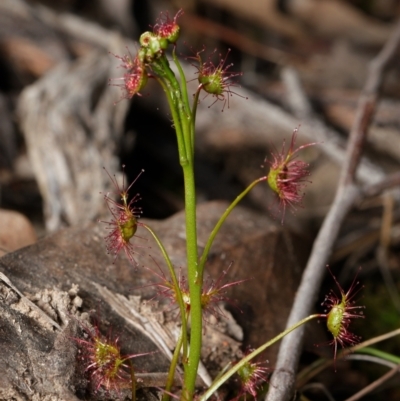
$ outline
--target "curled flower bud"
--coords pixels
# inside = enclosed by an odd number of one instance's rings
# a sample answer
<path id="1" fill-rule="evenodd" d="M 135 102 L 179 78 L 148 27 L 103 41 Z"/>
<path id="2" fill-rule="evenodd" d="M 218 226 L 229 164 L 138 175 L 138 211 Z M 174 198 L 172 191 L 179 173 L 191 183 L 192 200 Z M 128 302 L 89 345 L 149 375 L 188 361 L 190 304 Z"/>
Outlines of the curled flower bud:
<path id="1" fill-rule="evenodd" d="M 124 93 L 121 99 L 130 99 L 136 94 L 140 95 L 140 91 L 146 86 L 148 80 L 148 76 L 143 59 L 137 55 L 133 60 L 130 55 L 125 55 L 122 57 L 117 55 L 113 55 L 122 61 L 121 67 L 127 70 L 123 77 L 114 79 L 112 80 L 121 80 L 124 82 L 120 84 L 113 84 L 111 85 L 121 87 Z"/>
<path id="2" fill-rule="evenodd" d="M 349 331 L 349 326 L 353 318 L 363 318 L 363 312 L 359 309 L 364 309 L 364 306 L 355 306 L 354 297 L 362 287 L 357 287 L 359 283 L 356 275 L 348 291 L 345 293 L 337 280 L 328 267 L 329 270 L 340 291 L 340 297 L 333 290 L 328 294 L 323 303 L 327 310 L 325 315 L 323 315 L 327 320 L 327 328 L 333 337 L 332 343 L 334 346 L 334 359 L 336 360 L 338 343 L 343 348 L 348 345 L 352 346 L 358 343 L 361 337 L 359 337 Z"/>
<path id="3" fill-rule="evenodd" d="M 164 13 L 161 13 L 158 19 L 156 24 L 153 29 L 154 34 L 161 39 L 166 39 L 169 43 L 174 44 L 178 40 L 180 32 L 180 27 L 177 23 L 177 19 L 184 14 L 182 9 L 178 10 L 178 11 L 173 19 L 170 18 L 168 12 Z"/>
<path id="4" fill-rule="evenodd" d="M 282 224 L 284 217 L 287 205 L 293 206 L 297 204 L 301 204 L 304 194 L 302 191 L 307 182 L 306 178 L 311 174 L 307 169 L 309 165 L 303 161 L 296 159 L 298 152 L 306 147 L 314 145 L 315 143 L 306 144 L 295 149 L 295 145 L 298 129 L 297 127 L 293 132 L 293 133 L 289 149 L 286 154 L 285 147 L 285 140 L 283 143 L 282 149 L 280 153 L 272 153 L 273 161 L 264 160 L 269 164 L 270 168 L 268 175 L 267 181 L 270 187 L 279 197 L 280 205 L 282 208 Z"/>

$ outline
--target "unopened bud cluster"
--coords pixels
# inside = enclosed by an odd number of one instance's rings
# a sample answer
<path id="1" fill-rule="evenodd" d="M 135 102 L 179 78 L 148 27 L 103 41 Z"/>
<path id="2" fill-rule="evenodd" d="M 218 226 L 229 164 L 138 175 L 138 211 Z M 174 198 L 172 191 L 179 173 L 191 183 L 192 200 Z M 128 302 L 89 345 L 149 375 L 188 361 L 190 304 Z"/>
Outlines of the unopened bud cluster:
<path id="1" fill-rule="evenodd" d="M 177 23 L 177 19 L 184 13 L 180 9 L 173 19 L 170 18 L 168 13 L 162 13 L 153 29 L 153 32 L 148 31 L 143 33 L 140 38 L 139 42 L 141 46 L 138 53 L 138 58 L 142 61 L 140 62 L 151 64 L 155 59 L 159 58 L 168 47 L 170 45 L 174 45 L 178 40 L 180 32 L 180 27 Z"/>
<path id="2" fill-rule="evenodd" d="M 146 85 L 149 77 L 165 77 L 166 72 L 169 68 L 169 64 L 165 53 L 170 45 L 175 46 L 180 34 L 180 27 L 176 20 L 183 14 L 183 10 L 179 10 L 174 18 L 170 18 L 168 13 L 162 13 L 153 28 L 153 31 L 146 31 L 140 37 L 139 41 L 140 47 L 134 59 L 131 55 L 120 56 L 116 55 L 114 56 L 122 61 L 121 67 L 127 70 L 123 77 L 116 79 L 124 82 L 122 84 L 113 84 L 122 88 L 123 93 L 122 99 L 130 99 L 135 95 L 140 93 Z M 241 73 L 229 71 L 233 64 L 225 64 L 230 51 L 230 49 L 225 57 L 218 55 L 219 60 L 216 64 L 212 59 L 215 51 L 203 62 L 201 55 L 202 51 L 197 52 L 195 57 L 188 57 L 197 61 L 195 66 L 198 70 L 198 77 L 199 87 L 198 92 L 203 91 L 215 97 L 216 101 L 221 100 L 225 103 L 230 101 L 228 96 L 234 95 L 230 88 L 236 84 L 230 79 L 243 74 Z"/>
<path id="3" fill-rule="evenodd" d="M 124 92 L 122 99 L 130 99 L 136 94 L 140 95 L 140 91 L 146 86 L 149 76 L 151 76 L 147 69 L 153 63 L 161 57 L 170 44 L 175 44 L 179 36 L 180 28 L 177 22 L 177 18 L 184 13 L 180 10 L 173 19 L 170 19 L 168 14 L 162 14 L 154 27 L 153 32 L 147 31 L 142 34 L 139 41 L 140 47 L 137 54 L 133 59 L 131 55 L 120 56 L 116 55 L 114 56 L 122 61 L 121 67 L 128 71 L 122 77 L 117 79 L 124 82 L 115 86 L 120 86 Z"/>

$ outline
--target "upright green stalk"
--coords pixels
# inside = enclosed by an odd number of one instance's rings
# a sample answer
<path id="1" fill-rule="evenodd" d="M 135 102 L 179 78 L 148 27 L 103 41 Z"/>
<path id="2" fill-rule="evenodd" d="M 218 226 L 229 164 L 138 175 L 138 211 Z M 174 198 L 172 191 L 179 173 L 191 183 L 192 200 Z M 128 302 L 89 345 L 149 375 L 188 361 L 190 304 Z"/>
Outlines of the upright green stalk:
<path id="1" fill-rule="evenodd" d="M 193 149 L 194 145 L 192 133 L 193 125 L 191 113 L 187 103 L 186 81 L 182 81 L 181 86 L 169 66 L 166 58 L 162 57 L 154 68 L 159 76 L 159 80 L 167 96 L 177 135 L 179 156 L 184 176 L 185 206 L 187 263 L 190 300 L 190 320 L 191 324 L 190 337 L 190 352 L 187 360 L 184 359 L 184 387 L 182 397 L 186 400 L 191 400 L 193 396 L 200 357 L 202 341 L 202 312 L 201 301 L 202 281 L 198 271 L 197 227 L 196 220 L 196 204 Z M 183 72 L 178 64 L 178 69 L 182 77 Z"/>
<path id="2" fill-rule="evenodd" d="M 197 233 L 196 222 L 196 208 L 195 185 L 193 164 L 189 163 L 188 165 L 183 166 L 185 190 L 186 237 L 188 278 L 190 297 L 190 319 L 191 327 L 189 359 L 185 373 L 184 384 L 184 392 L 183 396 L 185 400 L 191 400 L 194 393 L 195 385 L 200 357 L 202 342 L 202 310 L 201 301 L 202 283 L 199 276 L 198 267 Z"/>
<path id="3" fill-rule="evenodd" d="M 182 166 L 184 177 L 185 205 L 186 239 L 187 264 L 190 299 L 190 322 L 191 326 L 190 335 L 190 348 L 189 357 L 185 371 L 183 397 L 186 400 L 191 400 L 193 397 L 197 375 L 198 367 L 200 361 L 202 341 L 202 308 L 201 303 L 202 281 L 198 271 L 197 225 L 196 212 L 196 194 L 194 168 L 194 143 L 192 139 L 192 123 L 191 118 L 187 114 L 187 107 L 186 109 L 183 99 L 178 107 L 187 153 L 188 163 Z M 181 84 L 184 89 L 184 98 L 186 91 L 186 83 L 184 80 Z"/>

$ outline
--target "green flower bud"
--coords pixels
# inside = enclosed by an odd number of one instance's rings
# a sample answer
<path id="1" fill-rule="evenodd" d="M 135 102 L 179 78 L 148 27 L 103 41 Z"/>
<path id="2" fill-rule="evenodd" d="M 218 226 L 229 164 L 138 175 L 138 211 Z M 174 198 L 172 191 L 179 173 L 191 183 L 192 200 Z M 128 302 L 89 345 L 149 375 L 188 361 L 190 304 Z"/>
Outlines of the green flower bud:
<path id="1" fill-rule="evenodd" d="M 142 47 L 146 49 L 146 57 L 145 55 L 146 62 L 151 63 L 153 60 L 158 58 L 162 54 L 164 49 L 166 49 L 167 45 L 166 40 L 162 38 L 157 37 L 154 33 L 146 32 L 141 35 L 140 39 L 140 43 Z"/>

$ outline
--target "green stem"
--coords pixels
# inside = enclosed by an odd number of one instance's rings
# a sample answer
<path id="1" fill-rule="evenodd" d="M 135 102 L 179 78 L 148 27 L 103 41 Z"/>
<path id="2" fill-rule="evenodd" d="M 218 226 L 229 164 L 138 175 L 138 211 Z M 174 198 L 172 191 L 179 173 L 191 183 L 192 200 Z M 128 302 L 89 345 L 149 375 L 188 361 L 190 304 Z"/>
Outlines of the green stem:
<path id="1" fill-rule="evenodd" d="M 161 61 L 165 67 L 166 76 L 174 90 L 175 105 L 183 135 L 188 163 L 182 166 L 184 177 L 185 205 L 186 239 L 187 264 L 188 274 L 188 281 L 190 297 L 190 318 L 191 322 L 190 349 L 188 360 L 183 359 L 185 366 L 184 388 L 181 396 L 186 400 L 191 400 L 194 393 L 198 367 L 200 359 L 202 340 L 202 310 L 201 301 L 202 281 L 198 273 L 197 223 L 196 222 L 196 200 L 193 151 L 193 145 L 191 131 L 192 121 L 191 123 L 190 109 L 188 110 L 185 105 L 185 96 L 187 96 L 185 79 L 182 69 L 178 69 L 181 75 L 182 83 L 181 88 L 167 61 L 162 59 Z M 177 124 L 175 120 L 175 113 L 173 121 Z"/>
<path id="2" fill-rule="evenodd" d="M 175 104 L 171 95 L 171 90 L 167 84 L 159 77 L 154 78 L 159 82 L 163 89 L 166 95 L 172 115 L 177 138 L 178 150 L 180 157 L 180 163 L 182 166 L 188 163 L 187 154 L 184 137 L 182 131 L 179 115 L 176 109 Z"/>
<path id="3" fill-rule="evenodd" d="M 176 46 L 172 53 L 174 62 L 178 70 L 181 84 L 180 85 L 181 89 L 182 101 L 185 107 L 182 109 L 183 113 L 181 113 L 181 120 L 184 126 L 187 122 L 190 129 L 189 135 L 185 138 L 185 142 L 187 146 L 191 151 L 192 160 L 194 156 L 194 134 L 195 114 L 190 112 L 190 108 L 188 95 L 185 75 L 179 60 L 176 55 Z"/>
<path id="4" fill-rule="evenodd" d="M 185 105 L 186 111 L 186 112 L 189 116 L 190 110 L 190 108 L 188 95 L 185 75 L 178 58 L 177 59 L 176 52 L 176 48 L 175 46 L 172 53 L 174 62 L 176 65 L 180 76 L 181 84 L 182 99 Z"/>
<path id="5" fill-rule="evenodd" d="M 198 269 L 197 229 L 196 224 L 196 208 L 195 185 L 193 165 L 189 163 L 187 166 L 183 166 L 185 190 L 186 242 L 188 276 L 188 280 L 190 296 L 190 315 L 191 323 L 190 350 L 186 373 L 184 380 L 184 390 L 182 396 L 187 401 L 192 399 L 194 392 L 202 344 L 202 310 L 201 301 L 202 281 L 199 276 Z"/>
<path id="6" fill-rule="evenodd" d="M 175 112 L 177 112 L 179 116 L 179 124 L 182 128 L 185 147 L 186 152 L 185 157 L 190 160 L 194 159 L 193 158 L 193 148 L 190 137 L 190 130 L 186 129 L 190 126 L 191 115 L 190 112 L 190 108 L 186 106 L 184 98 L 181 91 L 186 91 L 186 82 L 184 79 L 182 84 L 180 85 L 176 78 L 174 73 L 171 69 L 169 65 L 168 61 L 164 56 L 160 60 L 165 77 L 168 84 L 171 88 L 171 92 L 174 103 Z M 179 72 L 183 74 L 183 70 L 178 68 Z M 174 123 L 177 123 L 174 116 Z M 182 155 L 179 156 L 182 158 Z"/>
<path id="7" fill-rule="evenodd" d="M 141 223 L 142 226 L 148 230 L 155 240 L 160 249 L 168 267 L 169 271 L 174 287 L 180 311 L 182 324 L 182 331 L 183 353 L 183 359 L 187 358 L 188 351 L 187 330 L 186 308 L 183 299 L 181 290 L 179 286 L 179 282 L 176 276 L 175 270 L 170 259 L 168 254 L 160 239 L 150 227 L 146 223 Z"/>
<path id="8" fill-rule="evenodd" d="M 165 391 L 162 397 L 162 401 L 169 401 L 171 396 L 170 395 L 172 387 L 174 383 L 175 373 L 180 354 L 180 351 L 182 347 L 183 337 L 183 331 L 181 331 L 181 333 L 176 345 L 171 362 L 168 375 L 167 380 L 165 387 Z"/>
<path id="9" fill-rule="evenodd" d="M 206 401 L 211 395 L 215 393 L 218 388 L 224 383 L 235 373 L 248 362 L 256 356 L 288 334 L 302 325 L 314 319 L 321 317 L 321 314 L 315 314 L 307 317 L 301 320 L 272 339 L 255 350 L 248 355 L 236 364 L 229 370 L 224 374 L 212 383 L 208 390 L 201 396 L 198 401 Z"/>
<path id="10" fill-rule="evenodd" d="M 202 279 L 199 275 L 198 268 L 198 262 L 195 185 L 194 170 L 194 162 L 192 134 L 192 122 L 190 108 L 185 107 L 185 99 L 187 100 L 186 84 L 182 69 L 178 69 L 183 82 L 180 86 L 165 57 L 161 57 L 152 67 L 158 75 L 162 77 L 161 83 L 165 83 L 164 91 L 166 91 L 174 122 L 175 127 L 182 131 L 177 130 L 178 144 L 179 145 L 179 136 L 183 137 L 184 146 L 177 146 L 184 176 L 186 235 L 186 243 L 188 278 L 190 297 L 190 318 L 191 322 L 190 349 L 187 359 L 183 357 L 184 369 L 184 386 L 181 397 L 186 401 L 190 401 L 193 397 L 199 362 L 202 342 L 202 310 L 201 301 Z"/>
<path id="11" fill-rule="evenodd" d="M 267 180 L 267 175 L 254 181 L 240 194 L 236 198 L 230 205 L 222 215 L 212 231 L 208 239 L 202 254 L 199 264 L 199 272 L 202 276 L 204 270 L 204 266 L 206 262 L 210 249 L 215 238 L 222 225 L 226 219 L 239 202 L 259 183 Z"/>
<path id="12" fill-rule="evenodd" d="M 186 83 L 184 74 L 182 69 L 177 59 L 176 60 L 178 70 L 182 81 L 180 85 L 166 60 L 162 60 L 164 64 L 167 73 L 166 75 L 174 91 L 174 95 L 176 100 L 176 106 L 182 128 L 186 151 L 186 158 L 193 162 L 193 153 L 194 145 L 192 141 L 191 131 L 190 128 L 192 124 L 191 120 L 192 121 L 189 104 L 188 103 Z"/>

